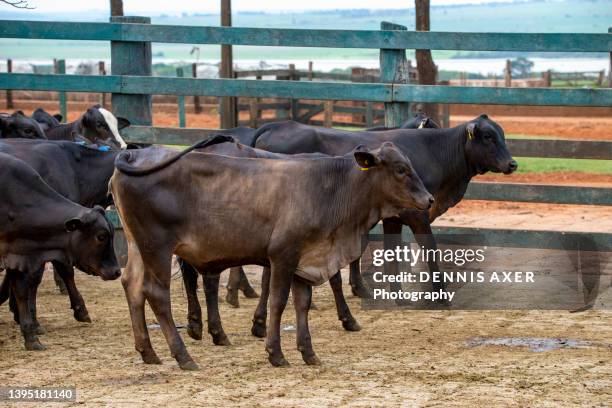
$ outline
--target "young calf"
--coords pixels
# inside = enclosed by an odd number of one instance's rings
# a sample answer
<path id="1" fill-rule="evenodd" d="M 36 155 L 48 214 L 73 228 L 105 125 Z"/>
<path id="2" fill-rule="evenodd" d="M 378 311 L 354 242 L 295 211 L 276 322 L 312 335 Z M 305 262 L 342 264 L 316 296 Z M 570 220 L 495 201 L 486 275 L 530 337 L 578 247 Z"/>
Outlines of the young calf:
<path id="1" fill-rule="evenodd" d="M 39 123 L 33 119 L 28 117 L 21 111 L 17 111 L 10 115 L 4 114 L 0 114 L 0 139 L 18 138 L 33 139 L 47 139 L 43 130 Z"/>
<path id="2" fill-rule="evenodd" d="M 29 300 L 29 284 L 45 262 L 56 261 L 76 266 L 83 271 L 100 276 L 105 280 L 118 278 L 121 272 L 113 250 L 113 227 L 104 216 L 104 210 L 100 207 L 89 209 L 69 201 L 50 188 L 32 168 L 24 162 L 7 154 L 0 153 L 0 186 L 2 186 L 2 199 L 0 205 L 0 268 L 6 269 L 11 285 L 11 291 L 15 294 L 19 311 L 21 329 L 27 350 L 39 350 L 44 348 L 38 339 Z"/>
<path id="3" fill-rule="evenodd" d="M 122 281 L 130 309 L 136 346 L 145 363 L 161 363 L 151 345 L 144 317 L 144 300 L 148 301 L 158 319 L 173 355 L 184 370 L 198 368 L 187 351 L 172 318 L 169 293 L 171 257 L 174 252 L 205 275 L 215 275 L 229 267 L 247 264 L 271 266 L 270 298 L 271 314 L 266 346 L 270 362 L 276 366 L 287 365 L 280 345 L 280 319 L 292 287 L 298 327 L 298 347 L 306 364 L 319 364 L 311 345 L 307 316 L 311 298 L 311 285 L 323 284 L 342 267 L 361 254 L 361 237 L 382 218 L 396 215 L 405 208 L 427 209 L 433 201 L 406 157 L 390 142 L 373 151 L 355 151 L 351 157 L 327 158 L 308 160 L 270 160 L 235 158 L 192 151 L 197 145 L 160 162 L 157 154 L 146 150 L 122 152 L 116 160 L 116 170 L 111 180 L 111 190 L 128 239 L 128 264 Z"/>

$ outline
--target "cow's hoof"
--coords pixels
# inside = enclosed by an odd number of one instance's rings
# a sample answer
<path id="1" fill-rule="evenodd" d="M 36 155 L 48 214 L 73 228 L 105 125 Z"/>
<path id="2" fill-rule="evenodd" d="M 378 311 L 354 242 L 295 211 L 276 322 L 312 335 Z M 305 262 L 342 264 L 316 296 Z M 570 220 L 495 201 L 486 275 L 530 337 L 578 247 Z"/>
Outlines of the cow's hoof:
<path id="1" fill-rule="evenodd" d="M 44 327 L 39 324 L 38 324 L 34 330 L 36 335 L 43 335 L 47 333 L 47 331 Z"/>
<path id="2" fill-rule="evenodd" d="M 218 346 L 231 346 L 231 342 L 230 341 L 224 332 L 220 332 L 222 333 L 212 334 L 211 332 L 211 335 L 213 339 L 213 343 Z"/>
<path id="3" fill-rule="evenodd" d="M 360 298 L 367 299 L 372 299 L 373 297 L 373 293 L 367 288 L 363 285 L 355 285 L 350 287 L 353 295 Z"/>
<path id="4" fill-rule="evenodd" d="M 200 369 L 197 363 L 196 363 L 192 360 L 188 360 L 186 361 L 181 363 L 180 361 L 179 364 L 179 365 L 182 370 L 191 371 L 196 371 Z"/>
<path id="5" fill-rule="evenodd" d="M 304 355 L 302 356 L 304 361 L 307 365 L 321 365 L 321 362 L 317 356 L 314 353 L 309 355 Z"/>
<path id="6" fill-rule="evenodd" d="M 91 323 L 92 321 L 88 313 L 88 311 L 84 306 L 82 307 L 76 307 L 73 312 L 74 317 L 76 321 L 87 323 Z"/>
<path id="7" fill-rule="evenodd" d="M 266 328 L 265 324 L 261 324 L 254 322 L 252 326 L 251 332 L 253 336 L 260 338 L 262 338 L 266 337 L 267 333 L 266 332 Z"/>
<path id="8" fill-rule="evenodd" d="M 46 347 L 39 342 L 41 341 L 35 340 L 25 341 L 25 346 L 26 350 L 31 351 L 42 351 L 46 349 Z"/>
<path id="9" fill-rule="evenodd" d="M 342 325 L 345 330 L 348 331 L 354 332 L 359 331 L 362 329 L 358 322 L 351 316 L 351 317 L 347 319 L 342 321 Z"/>
<path id="10" fill-rule="evenodd" d="M 226 296 L 226 302 L 235 308 L 239 308 L 240 304 L 239 306 L 238 291 L 236 290 L 228 290 Z"/>
<path id="11" fill-rule="evenodd" d="M 259 294 L 251 287 L 250 286 L 242 290 L 243 294 L 246 298 L 252 298 L 250 299 L 259 298 Z"/>
<path id="12" fill-rule="evenodd" d="M 282 355 L 278 356 L 269 355 L 268 359 L 271 364 L 276 367 L 286 367 L 290 366 L 289 362 L 285 359 L 283 355 L 281 354 Z"/>
<path id="13" fill-rule="evenodd" d="M 163 363 L 161 361 L 154 351 L 150 351 L 146 352 L 142 352 L 141 355 L 142 359 L 145 364 L 152 364 L 159 365 Z"/>
<path id="14" fill-rule="evenodd" d="M 189 323 L 187 327 L 187 333 L 192 339 L 197 340 L 202 340 L 202 325 L 200 324 Z"/>

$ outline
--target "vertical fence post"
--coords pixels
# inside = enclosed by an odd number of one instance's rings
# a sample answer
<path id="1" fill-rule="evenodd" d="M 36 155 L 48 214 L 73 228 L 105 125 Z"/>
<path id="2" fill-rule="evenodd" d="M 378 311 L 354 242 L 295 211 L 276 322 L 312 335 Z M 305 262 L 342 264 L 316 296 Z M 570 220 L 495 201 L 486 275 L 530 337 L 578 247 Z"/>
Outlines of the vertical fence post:
<path id="1" fill-rule="evenodd" d="M 257 128 L 259 123 L 259 119 L 261 118 L 261 111 L 259 107 L 260 98 L 250 98 L 249 103 L 249 113 L 250 121 L 249 126 L 253 128 Z M 263 76 L 259 75 L 256 75 L 256 80 L 261 80 Z"/>
<path id="2" fill-rule="evenodd" d="M 609 58 L 608 77 L 608 87 L 612 88 L 612 52 L 610 52 L 609 54 Z M 611 26 L 608 30 L 608 34 L 612 34 L 612 28 Z"/>
<path id="3" fill-rule="evenodd" d="M 406 59 L 406 54 L 404 49 L 380 49 L 380 82 L 384 83 L 399 84 L 404 84 L 409 82 L 409 76 L 408 63 Z M 389 103 L 385 103 L 385 127 L 399 127 L 409 114 L 409 103 L 405 102 L 393 102 Z M 405 26 L 387 22 L 381 22 L 381 30 L 408 30 Z"/>
<path id="4" fill-rule="evenodd" d="M 60 114 L 62 115 L 64 121 L 68 121 L 67 116 L 67 107 L 66 92 L 60 91 L 58 94 Z M 66 72 L 66 65 L 64 59 L 58 59 L 56 65 L 56 74 L 64 75 Z"/>
<path id="5" fill-rule="evenodd" d="M 324 101 L 324 127 L 329 128 L 333 127 L 333 111 L 334 101 L 332 100 L 328 100 Z"/>
<path id="6" fill-rule="evenodd" d="M 179 123 L 179 127 L 184 128 L 186 125 L 185 102 L 185 96 L 179 94 L 178 99 L 178 107 Z M 176 70 L 176 75 L 180 78 L 184 77 L 184 71 L 182 67 L 178 67 Z"/>
<path id="7" fill-rule="evenodd" d="M 194 112 L 197 114 L 202 113 L 202 108 L 199 95 L 195 95 L 193 98 L 194 108 Z M 192 63 L 192 76 L 193 78 L 197 78 L 197 63 Z"/>
<path id="8" fill-rule="evenodd" d="M 111 71 L 112 75 L 128 75 L 151 76 L 152 72 L 152 63 L 151 42 L 135 42 L 111 41 Z M 134 125 L 152 125 L 151 95 L 136 95 L 117 93 L 111 94 L 113 114 L 126 118 Z M 126 16 L 113 16 L 109 20 L 114 23 L 129 23 L 150 24 L 150 17 Z"/>
<path id="9" fill-rule="evenodd" d="M 312 81 L 313 79 L 313 61 L 309 61 L 308 66 L 308 81 Z"/>
<path id="10" fill-rule="evenodd" d="M 220 97 L 221 128 L 232 128 L 237 126 L 238 118 L 238 113 L 237 104 L 238 98 L 232 97 Z M 233 59 L 232 46 L 226 44 L 221 46 L 221 55 L 220 78 L 234 78 L 233 67 Z M 231 0 L 221 0 L 221 26 L 232 26 L 231 5 Z"/>
<path id="11" fill-rule="evenodd" d="M 6 93 L 6 105 L 7 109 L 12 109 L 14 108 L 13 99 L 13 95 L 11 90 L 7 90 Z M 12 73 L 13 69 L 12 64 L 12 59 L 7 59 L 7 71 L 8 73 Z"/>
<path id="12" fill-rule="evenodd" d="M 290 101 L 291 117 L 292 120 L 297 121 L 299 118 L 299 100 L 297 99 L 291 99 Z M 293 81 L 298 80 L 300 79 L 296 72 L 295 64 L 289 64 L 289 80 Z"/>
<path id="13" fill-rule="evenodd" d="M 506 65 L 504 71 L 504 86 L 507 87 L 511 87 L 512 85 L 512 73 L 511 68 L 512 70 L 511 60 L 507 59 L 506 61 Z"/>
<path id="14" fill-rule="evenodd" d="M 105 61 L 99 61 L 98 63 L 98 67 L 99 75 L 104 76 L 106 75 Z M 102 92 L 104 93 L 101 93 L 100 103 L 103 108 L 106 108 L 106 93 Z"/>

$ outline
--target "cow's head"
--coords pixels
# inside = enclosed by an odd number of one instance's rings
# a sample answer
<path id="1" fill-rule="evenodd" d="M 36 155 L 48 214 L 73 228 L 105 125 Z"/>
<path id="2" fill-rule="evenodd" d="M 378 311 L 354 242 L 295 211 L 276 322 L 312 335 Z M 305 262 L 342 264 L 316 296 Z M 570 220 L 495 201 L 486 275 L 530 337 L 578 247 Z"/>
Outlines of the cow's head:
<path id="1" fill-rule="evenodd" d="M 91 144 L 105 145 L 115 149 L 124 149 L 128 146 L 118 131 L 124 128 L 130 126 L 130 122 L 126 118 L 116 117 L 109 111 L 103 108 L 99 105 L 95 105 L 87 110 L 80 119 L 82 136 L 86 138 Z"/>
<path id="2" fill-rule="evenodd" d="M 422 112 L 417 112 L 413 118 L 408 120 L 401 125 L 400 128 L 405 129 L 411 129 L 432 128 L 437 129 L 441 127 L 432 119 Z"/>
<path id="3" fill-rule="evenodd" d="M 10 115 L 0 115 L 0 138 L 16 138 L 39 139 L 47 139 L 40 125 L 34 120 L 25 115 L 22 111 L 17 111 Z"/>
<path id="4" fill-rule="evenodd" d="M 33 112 L 32 117 L 41 127 L 45 132 L 56 127 L 60 125 L 62 120 L 63 120 L 63 116 L 60 114 L 51 115 L 42 108 L 38 108 Z"/>
<path id="5" fill-rule="evenodd" d="M 355 159 L 361 170 L 366 172 L 373 178 L 372 182 L 375 187 L 375 194 L 382 199 L 385 204 L 393 208 L 392 212 L 403 209 L 414 209 L 425 210 L 430 208 L 434 201 L 433 196 L 428 192 L 419 176 L 411 164 L 410 160 L 391 142 L 385 142 L 376 150 L 368 151 L 361 147 L 357 147 L 353 154 Z"/>
<path id="6" fill-rule="evenodd" d="M 467 160 L 470 167 L 474 169 L 477 174 L 482 174 L 488 171 L 507 174 L 514 172 L 518 167 L 517 163 L 512 157 L 508 151 L 505 142 L 504 130 L 495 122 L 484 114 L 465 124 L 466 143 L 465 148 Z"/>
<path id="7" fill-rule="evenodd" d="M 65 223 L 65 228 L 70 234 L 70 247 L 73 258 L 73 262 L 76 267 L 89 274 L 100 276 L 104 280 L 112 280 L 118 278 L 121 272 L 113 247 L 114 230 L 112 225 L 105 216 L 105 212 L 102 207 L 97 206 L 92 209 L 85 211 L 81 216 L 67 220 Z"/>

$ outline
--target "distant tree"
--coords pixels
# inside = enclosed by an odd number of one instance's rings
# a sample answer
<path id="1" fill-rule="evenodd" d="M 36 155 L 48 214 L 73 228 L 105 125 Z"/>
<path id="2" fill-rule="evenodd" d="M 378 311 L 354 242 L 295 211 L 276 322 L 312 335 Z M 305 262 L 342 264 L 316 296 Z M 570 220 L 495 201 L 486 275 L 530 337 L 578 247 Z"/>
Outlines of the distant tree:
<path id="1" fill-rule="evenodd" d="M 530 76 L 534 63 L 526 58 L 522 57 L 517 58 L 511 61 L 511 65 L 512 77 L 517 78 L 525 78 Z"/>
<path id="2" fill-rule="evenodd" d="M 430 85 L 436 85 L 437 69 L 432 57 L 431 50 L 422 50 L 416 49 L 416 58 L 419 84 Z M 430 31 L 430 0 L 415 0 L 415 12 L 416 24 L 415 26 L 417 31 Z M 423 104 L 420 108 L 429 116 L 439 122 L 437 104 Z"/>
<path id="3" fill-rule="evenodd" d="M 16 8 L 23 9 L 34 9 L 35 7 L 29 5 L 28 1 L 26 0 L 0 0 L 0 3 L 3 3 Z"/>
<path id="4" fill-rule="evenodd" d="M 124 15 L 123 4 L 123 0 L 110 0 L 110 15 L 113 16 L 122 16 Z"/>

